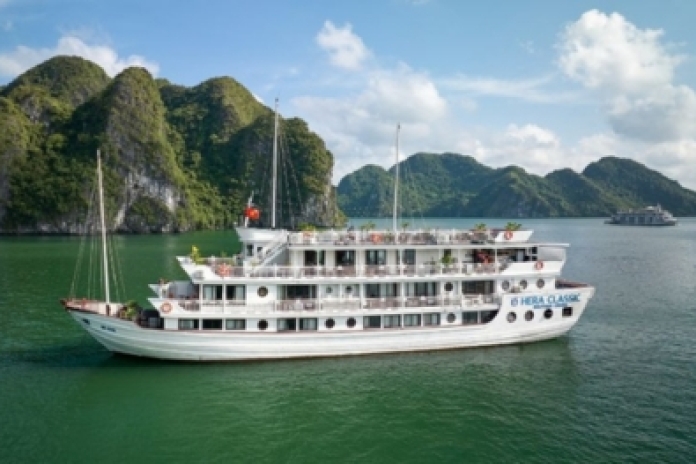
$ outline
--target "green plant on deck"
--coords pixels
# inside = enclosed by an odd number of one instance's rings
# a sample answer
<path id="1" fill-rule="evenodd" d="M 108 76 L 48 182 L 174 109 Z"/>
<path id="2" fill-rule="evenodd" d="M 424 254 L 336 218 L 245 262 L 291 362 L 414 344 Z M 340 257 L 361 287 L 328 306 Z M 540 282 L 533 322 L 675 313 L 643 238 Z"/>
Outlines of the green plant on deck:
<path id="1" fill-rule="evenodd" d="M 474 231 L 479 232 L 485 232 L 487 229 L 487 225 L 484 223 L 478 223 L 474 225 Z"/>
<path id="2" fill-rule="evenodd" d="M 140 310 L 139 306 L 135 300 L 129 300 L 124 304 L 125 312 L 125 319 L 134 320 L 138 315 Z"/>
<path id="3" fill-rule="evenodd" d="M 522 225 L 522 224 L 514 222 L 508 222 L 505 226 L 505 230 L 508 231 L 517 231 L 521 229 Z"/>
<path id="4" fill-rule="evenodd" d="M 192 261 L 196 264 L 202 264 L 203 262 L 203 258 L 201 257 L 199 249 L 194 245 L 191 250 L 190 257 Z"/>

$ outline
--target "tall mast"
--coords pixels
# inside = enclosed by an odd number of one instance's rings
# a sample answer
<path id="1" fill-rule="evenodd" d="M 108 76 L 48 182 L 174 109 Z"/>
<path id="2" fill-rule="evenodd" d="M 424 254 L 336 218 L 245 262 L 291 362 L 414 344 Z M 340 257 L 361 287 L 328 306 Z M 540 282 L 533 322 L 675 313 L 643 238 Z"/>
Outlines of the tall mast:
<path id="1" fill-rule="evenodd" d="M 100 151 L 97 149 L 97 161 L 98 181 L 99 199 L 100 217 L 101 227 L 102 245 L 103 263 L 105 298 L 107 306 L 110 302 L 109 271 L 107 250 L 104 206 L 103 191 L 103 183 Z"/>
<path id="2" fill-rule="evenodd" d="M 278 122 L 278 100 L 276 97 L 275 104 L 274 135 L 273 136 L 273 162 L 272 185 L 272 213 L 271 228 L 275 230 L 276 224 L 276 206 L 277 184 L 277 165 L 278 149 L 277 144 Z"/>
<path id="3" fill-rule="evenodd" d="M 398 196 L 399 174 L 399 140 L 400 124 L 397 124 L 396 139 L 396 152 L 395 156 L 396 160 L 395 169 L 394 197 L 393 216 L 393 228 L 395 235 L 398 231 L 397 225 L 398 207 Z"/>

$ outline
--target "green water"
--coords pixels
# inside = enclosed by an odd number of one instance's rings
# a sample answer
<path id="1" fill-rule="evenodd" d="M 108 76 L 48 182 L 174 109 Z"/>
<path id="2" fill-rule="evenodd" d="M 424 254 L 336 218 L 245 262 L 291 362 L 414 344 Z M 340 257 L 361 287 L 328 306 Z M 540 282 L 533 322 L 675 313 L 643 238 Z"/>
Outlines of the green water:
<path id="1" fill-rule="evenodd" d="M 563 275 L 597 285 L 597 293 L 577 327 L 567 336 L 550 342 L 496 348 L 329 359 L 231 364 L 166 363 L 110 355 L 64 313 L 57 302 L 71 287 L 79 240 L 71 238 L 0 238 L 0 463 L 86 462 L 112 463 L 165 462 L 552 462 L 694 462 L 696 451 L 696 220 L 685 219 L 674 228 L 645 229 L 604 226 L 599 219 L 524 221 L 540 240 L 570 242 L 569 261 Z M 234 253 L 230 231 L 165 236 L 117 237 L 128 295 L 144 303 L 149 282 L 182 276 L 172 256 L 187 253 L 194 244 L 205 254 Z M 430 225 L 469 225 L 472 221 L 440 220 Z"/>

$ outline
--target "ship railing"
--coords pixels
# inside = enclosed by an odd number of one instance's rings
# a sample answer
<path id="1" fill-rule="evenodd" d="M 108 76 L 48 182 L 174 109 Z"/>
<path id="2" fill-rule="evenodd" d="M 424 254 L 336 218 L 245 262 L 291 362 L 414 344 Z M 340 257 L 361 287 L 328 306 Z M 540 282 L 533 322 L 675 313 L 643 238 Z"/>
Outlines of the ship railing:
<path id="1" fill-rule="evenodd" d="M 367 245 L 420 245 L 484 243 L 490 241 L 494 241 L 497 236 L 505 233 L 504 229 L 473 230 L 469 229 L 435 229 L 433 230 L 404 230 L 400 231 L 386 230 L 315 231 L 308 231 L 291 233 L 288 239 L 289 246 L 324 245 L 344 246 Z"/>
<path id="2" fill-rule="evenodd" d="M 290 313 L 310 314 L 318 312 L 341 311 L 407 310 L 414 310 L 421 309 L 425 311 L 447 310 L 447 308 L 467 308 L 500 303 L 500 297 L 496 295 L 425 295 L 423 296 L 391 296 L 367 298 L 351 297 L 315 299 L 311 298 L 294 298 L 265 303 L 246 303 L 240 300 L 225 301 L 221 300 L 186 301 L 179 301 L 179 309 L 189 313 L 218 314 Z"/>
<path id="3" fill-rule="evenodd" d="M 450 264 L 432 263 L 413 264 L 367 265 L 305 266 L 282 266 L 274 265 L 259 267 L 249 267 L 235 266 L 224 263 L 218 263 L 209 265 L 212 271 L 221 278 L 232 277 L 293 279 L 330 278 L 361 277 L 372 278 L 405 276 L 406 277 L 424 277 L 442 275 L 474 275 L 497 274 L 508 268 L 510 264 L 502 261 L 498 263 L 466 263 L 462 262 Z"/>

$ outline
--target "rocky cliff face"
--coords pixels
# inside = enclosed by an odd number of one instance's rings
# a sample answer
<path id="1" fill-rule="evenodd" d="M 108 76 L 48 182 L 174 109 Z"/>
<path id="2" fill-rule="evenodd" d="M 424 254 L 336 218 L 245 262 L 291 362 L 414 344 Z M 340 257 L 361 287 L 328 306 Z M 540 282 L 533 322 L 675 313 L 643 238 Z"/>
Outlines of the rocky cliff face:
<path id="1" fill-rule="evenodd" d="M 97 149 L 102 152 L 105 187 L 105 201 L 109 228 L 124 232 L 167 232 L 232 226 L 250 193 L 268 183 L 273 127 L 272 111 L 257 102 L 245 88 L 231 78 L 215 78 L 193 88 L 175 86 L 164 80 L 155 80 L 145 69 L 129 68 L 110 80 L 97 65 L 79 58 L 58 57 L 37 66 L 0 90 L 0 233 L 81 233 L 86 218 L 90 194 L 93 190 Z M 333 224 L 339 216 L 330 183 L 333 158 L 319 138 L 300 120 L 280 121 L 285 135 L 289 138 L 287 159 L 294 167 L 294 201 L 298 203 L 302 222 Z M 282 220 L 281 225 L 290 225 L 289 217 Z"/>

